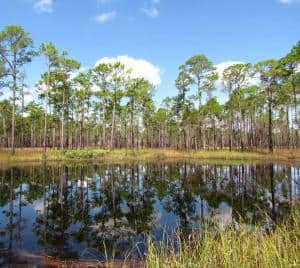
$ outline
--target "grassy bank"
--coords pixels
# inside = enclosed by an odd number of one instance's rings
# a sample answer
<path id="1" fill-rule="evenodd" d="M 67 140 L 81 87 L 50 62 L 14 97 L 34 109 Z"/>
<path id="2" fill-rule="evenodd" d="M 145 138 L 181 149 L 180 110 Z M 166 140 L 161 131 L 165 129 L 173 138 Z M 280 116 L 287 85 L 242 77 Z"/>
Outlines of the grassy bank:
<path id="1" fill-rule="evenodd" d="M 300 218 L 299 209 L 287 221 L 281 224 L 272 232 L 268 234 L 258 227 L 250 230 L 245 228 L 238 231 L 230 228 L 219 234 L 215 234 L 206 231 L 203 237 L 197 234 L 188 240 L 182 243 L 178 250 L 168 247 L 164 244 L 156 245 L 152 242 L 149 243 L 149 250 L 147 260 L 147 267 L 151 268 L 166 267 L 174 268 L 197 267 L 255 267 L 300 267 Z"/>
<path id="2" fill-rule="evenodd" d="M 255 160 L 278 161 L 294 161 L 296 162 L 300 161 L 300 150 L 276 150 L 272 155 L 265 151 L 247 152 L 241 152 L 235 151 L 231 152 L 227 151 L 183 151 L 168 149 L 144 149 L 136 150 L 116 149 L 112 150 L 98 149 L 87 149 L 83 150 L 67 150 L 62 156 L 58 150 L 47 150 L 47 161 L 90 160 L 95 160 L 99 161 L 102 160 L 113 161 L 136 160 L 161 160 L 184 159 L 203 159 L 226 160 Z M 0 150 L 0 162 L 23 162 L 42 161 L 42 149 L 24 149 L 17 149 L 15 154 L 12 156 L 9 150 Z"/>

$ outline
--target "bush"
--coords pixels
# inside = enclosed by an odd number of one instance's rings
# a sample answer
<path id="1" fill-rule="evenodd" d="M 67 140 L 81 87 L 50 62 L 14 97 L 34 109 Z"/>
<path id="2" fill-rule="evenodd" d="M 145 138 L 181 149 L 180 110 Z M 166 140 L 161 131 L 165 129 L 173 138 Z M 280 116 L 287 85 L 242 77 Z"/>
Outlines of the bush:
<path id="1" fill-rule="evenodd" d="M 89 159 L 93 158 L 102 157 L 104 156 L 104 153 L 103 152 L 99 152 L 92 150 L 67 150 L 64 154 L 66 158 L 77 159 Z"/>
<path id="2" fill-rule="evenodd" d="M 156 158 L 158 161 L 163 160 L 164 160 L 168 157 L 167 156 L 165 153 L 161 152 L 156 154 Z"/>

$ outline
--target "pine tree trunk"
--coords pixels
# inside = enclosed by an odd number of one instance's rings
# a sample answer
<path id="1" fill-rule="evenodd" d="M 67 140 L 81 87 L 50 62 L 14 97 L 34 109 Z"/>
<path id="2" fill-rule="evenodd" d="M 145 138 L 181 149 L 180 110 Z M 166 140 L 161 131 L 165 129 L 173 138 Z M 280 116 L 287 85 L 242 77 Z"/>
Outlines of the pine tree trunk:
<path id="1" fill-rule="evenodd" d="M 289 108 L 287 104 L 286 109 L 286 145 L 289 149 L 290 145 L 290 132 L 289 127 L 290 123 L 289 122 Z"/>
<path id="2" fill-rule="evenodd" d="M 84 146 L 84 139 L 83 137 L 84 133 L 83 135 L 84 125 L 84 106 L 85 105 L 81 104 L 82 105 L 81 110 L 81 114 L 80 129 L 80 148 L 82 149 Z"/>
<path id="3" fill-rule="evenodd" d="M 13 99 L 12 116 L 12 123 L 11 140 L 11 153 L 14 154 L 15 154 L 15 121 L 16 103 L 16 98 L 17 84 L 17 80 L 16 59 L 16 55 L 14 52 L 13 69 Z"/>
<path id="4" fill-rule="evenodd" d="M 63 92 L 63 106 L 61 112 L 61 131 L 60 136 L 61 134 L 60 141 L 60 152 L 63 156 L 64 150 L 64 121 L 65 105 L 65 92 Z"/>
<path id="5" fill-rule="evenodd" d="M 273 130 L 272 113 L 272 95 L 269 88 L 268 92 L 269 96 L 268 107 L 269 120 L 268 129 L 268 144 L 269 150 L 272 154 L 273 152 Z"/>
<path id="6" fill-rule="evenodd" d="M 116 92 L 114 92 L 114 103 L 113 105 L 112 120 L 111 133 L 110 148 L 113 149 L 114 143 L 114 135 L 115 121 L 116 105 Z"/>
<path id="7" fill-rule="evenodd" d="M 47 83 L 46 93 L 45 100 L 45 107 L 44 130 L 43 147 L 43 160 L 46 161 L 46 149 L 47 143 L 46 145 L 47 135 L 47 125 L 48 107 L 48 98 L 49 84 L 50 68 L 50 64 L 48 64 L 48 68 Z"/>

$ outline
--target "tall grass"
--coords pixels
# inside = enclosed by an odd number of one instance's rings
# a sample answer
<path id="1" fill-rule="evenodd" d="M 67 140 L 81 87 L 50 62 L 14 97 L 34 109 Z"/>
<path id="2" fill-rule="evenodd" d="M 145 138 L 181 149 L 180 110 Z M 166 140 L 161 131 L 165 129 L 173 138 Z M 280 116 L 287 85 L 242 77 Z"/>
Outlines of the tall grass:
<path id="1" fill-rule="evenodd" d="M 192 160 L 238 160 L 236 161 L 249 160 L 253 161 L 258 160 L 267 160 L 271 161 L 278 160 L 299 162 L 300 156 L 300 150 L 278 150 L 273 154 L 269 154 L 265 152 L 240 152 L 234 151 L 230 152 L 225 150 L 223 151 L 197 151 L 193 150 L 189 151 L 182 151 L 171 149 L 141 149 L 137 150 L 127 149 L 115 149 L 111 150 L 101 149 L 94 149 L 75 150 L 66 150 L 62 156 L 58 150 L 48 149 L 47 152 L 47 160 L 56 161 L 79 159 L 102 160 L 116 161 L 125 160 L 154 160 L 158 161 L 165 160 L 185 160 L 183 159 Z M 42 161 L 42 148 L 31 149 L 33 148 L 17 149 L 15 155 L 11 155 L 9 149 L 0 149 L 0 162 L 36 161 Z"/>
<path id="2" fill-rule="evenodd" d="M 171 246 L 165 242 L 157 244 L 150 240 L 148 244 L 147 267 L 177 268 L 196 267 L 233 267 L 237 268 L 242 267 L 300 267 L 300 217 L 298 208 L 288 220 L 276 227 L 276 229 L 270 233 L 265 232 L 262 228 L 256 227 L 252 229 L 245 227 L 238 230 L 232 228 L 228 228 L 220 233 L 205 231 L 201 234 L 195 233 L 187 239 L 182 240 L 178 237 L 179 243 L 179 247 Z"/>

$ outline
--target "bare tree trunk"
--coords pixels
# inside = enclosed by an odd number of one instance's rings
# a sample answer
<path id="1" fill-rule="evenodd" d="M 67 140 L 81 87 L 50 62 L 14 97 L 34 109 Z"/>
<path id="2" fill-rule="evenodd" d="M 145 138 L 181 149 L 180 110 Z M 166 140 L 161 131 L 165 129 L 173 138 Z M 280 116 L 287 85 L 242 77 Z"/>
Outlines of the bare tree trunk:
<path id="1" fill-rule="evenodd" d="M 239 126 L 240 146 L 242 151 L 244 151 L 243 133 L 243 118 L 240 102 L 240 89 L 238 86 L 238 104 L 239 120 L 238 124 Z"/>
<path id="2" fill-rule="evenodd" d="M 2 115 L 3 119 L 2 117 L 3 128 L 4 134 L 5 144 L 4 146 L 8 148 L 9 146 L 8 140 L 8 136 L 6 126 L 6 121 L 4 115 Z"/>
<path id="3" fill-rule="evenodd" d="M 289 108 L 287 104 L 286 109 L 286 145 L 289 149 L 290 145 L 290 132 L 289 127 L 290 123 L 289 122 Z"/>
<path id="4" fill-rule="evenodd" d="M 105 148 L 107 147 L 106 142 L 106 125 L 105 114 L 106 110 L 105 107 L 105 103 L 103 106 L 103 129 L 102 136 L 103 134 L 102 139 L 103 144 L 102 142 L 102 144 L 104 147 Z"/>
<path id="5" fill-rule="evenodd" d="M 203 150 L 206 150 L 206 145 L 205 132 L 205 128 L 202 123 L 201 127 L 201 131 L 202 141 L 202 146 Z"/>
<path id="6" fill-rule="evenodd" d="M 116 92 L 114 92 L 114 102 L 113 106 L 112 119 L 111 134 L 110 147 L 112 149 L 114 145 L 114 134 L 115 120 L 116 104 Z"/>
<path id="7" fill-rule="evenodd" d="M 52 148 L 56 148 L 56 130 L 55 125 L 52 132 Z"/>
<path id="8" fill-rule="evenodd" d="M 60 142 L 60 153 L 63 154 L 64 152 L 64 122 L 65 106 L 64 108 L 65 104 L 65 92 L 63 92 L 63 106 L 61 112 L 61 131 L 60 135 L 61 133 Z"/>
<path id="9" fill-rule="evenodd" d="M 33 129 L 33 125 L 31 125 L 30 130 L 30 145 L 32 148 L 34 144 L 33 143 L 33 134 L 34 136 Z"/>
<path id="10" fill-rule="evenodd" d="M 14 54 L 13 67 L 13 99 L 12 116 L 12 123 L 11 140 L 11 153 L 14 154 L 15 154 L 15 120 L 16 102 L 16 97 L 17 85 L 17 81 L 16 58 L 16 54 Z"/>
<path id="11" fill-rule="evenodd" d="M 297 102 L 297 98 L 296 87 L 297 86 L 293 85 L 293 89 L 294 105 L 294 114 L 295 112 L 294 119 L 295 122 L 293 123 L 296 125 L 295 142 L 295 147 L 296 149 L 299 145 L 299 131 L 298 127 L 299 129 L 298 119 L 297 114 L 298 116 Z"/>
<path id="12" fill-rule="evenodd" d="M 24 146 L 24 91 L 23 84 L 22 82 L 21 93 L 21 138 L 20 136 L 21 140 L 20 143 L 23 148 Z"/>
<path id="13" fill-rule="evenodd" d="M 232 149 L 232 140 L 233 130 L 233 126 L 232 113 L 230 116 L 229 125 L 230 123 L 229 132 L 229 150 L 231 153 Z"/>
<path id="14" fill-rule="evenodd" d="M 269 120 L 268 133 L 268 138 L 269 136 L 268 143 L 269 150 L 272 154 L 273 152 L 273 130 L 272 113 L 272 103 L 271 98 L 272 100 L 272 95 L 270 91 L 270 88 L 268 91 L 269 96 L 268 107 Z"/>
<path id="15" fill-rule="evenodd" d="M 244 133 L 243 129 L 244 131 L 244 117 L 241 113 L 240 124 L 240 142 L 242 153 L 244 150 L 244 142 L 243 137 Z"/>
<path id="16" fill-rule="evenodd" d="M 47 137 L 47 125 L 48 107 L 48 99 L 49 89 L 50 67 L 50 63 L 48 63 L 48 68 L 47 81 L 47 85 L 45 97 L 45 104 L 44 125 L 44 129 L 43 146 L 43 160 L 46 161 L 46 151 L 47 141 L 46 143 Z"/>
<path id="17" fill-rule="evenodd" d="M 134 102 L 132 99 L 131 104 L 131 148 L 134 148 L 134 110 L 133 112 L 134 106 Z"/>
<path id="18" fill-rule="evenodd" d="M 80 148 L 82 149 L 84 146 L 83 129 L 84 129 L 84 105 L 82 104 L 81 110 L 81 114 L 80 129 Z"/>

